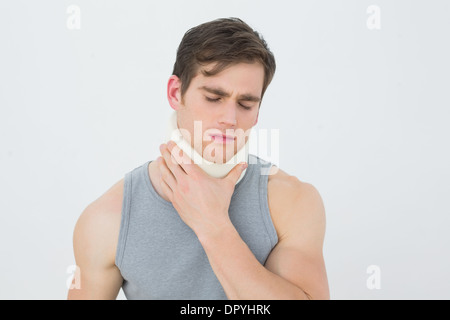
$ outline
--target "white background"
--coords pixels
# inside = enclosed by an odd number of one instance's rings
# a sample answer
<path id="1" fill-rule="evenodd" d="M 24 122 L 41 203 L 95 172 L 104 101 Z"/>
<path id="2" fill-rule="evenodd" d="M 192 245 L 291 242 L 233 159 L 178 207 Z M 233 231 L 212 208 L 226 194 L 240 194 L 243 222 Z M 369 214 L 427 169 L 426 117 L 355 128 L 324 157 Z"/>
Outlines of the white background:
<path id="1" fill-rule="evenodd" d="M 66 299 L 67 267 L 74 264 L 72 234 L 76 220 L 85 207 L 131 170 L 159 155 L 158 146 L 163 143 L 165 124 L 170 111 L 165 92 L 179 42 L 189 28 L 219 17 L 240 17 L 263 34 L 276 57 L 278 70 L 261 107 L 258 128 L 280 130 L 278 164 L 284 171 L 314 185 L 322 195 L 327 213 L 327 231 L 324 249 L 332 299 L 450 299 L 449 215 L 450 173 L 449 130 L 450 48 L 450 1 L 331 1 L 249 1 L 152 1 L 72 0 L 12 1 L 0 0 L 0 284 L 0 299 Z M 381 30 L 370 30 L 366 23 L 370 16 L 366 8 L 376 4 L 381 10 Z M 80 29 L 69 30 L 67 8 L 73 4 L 80 8 Z M 367 268 L 373 264 L 379 267 L 381 289 L 369 289 Z"/>

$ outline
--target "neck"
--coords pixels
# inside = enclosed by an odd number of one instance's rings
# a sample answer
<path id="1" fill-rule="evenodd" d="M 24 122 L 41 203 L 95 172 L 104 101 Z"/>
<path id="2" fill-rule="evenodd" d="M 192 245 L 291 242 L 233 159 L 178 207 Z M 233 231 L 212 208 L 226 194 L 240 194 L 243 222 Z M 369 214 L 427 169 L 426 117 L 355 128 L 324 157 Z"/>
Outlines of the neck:
<path id="1" fill-rule="evenodd" d="M 223 164 L 214 163 L 205 159 L 193 148 L 191 146 L 189 142 L 185 140 L 180 131 L 177 122 L 177 115 L 174 110 L 169 119 L 166 136 L 167 141 L 171 140 L 174 141 L 183 152 L 191 158 L 193 162 L 199 166 L 203 171 L 212 177 L 217 178 L 223 178 L 238 164 L 242 162 L 248 162 L 249 139 L 250 135 L 248 135 L 247 143 L 229 160 Z M 246 171 L 245 169 L 236 183 L 237 183 L 242 179 Z"/>

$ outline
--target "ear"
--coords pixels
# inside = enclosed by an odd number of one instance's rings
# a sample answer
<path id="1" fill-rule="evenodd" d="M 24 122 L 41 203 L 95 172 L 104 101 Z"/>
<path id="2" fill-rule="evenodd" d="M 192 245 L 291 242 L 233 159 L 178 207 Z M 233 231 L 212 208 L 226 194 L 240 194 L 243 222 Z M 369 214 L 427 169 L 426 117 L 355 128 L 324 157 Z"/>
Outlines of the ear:
<path id="1" fill-rule="evenodd" d="M 182 104 L 181 93 L 181 81 L 176 75 L 172 75 L 169 79 L 168 81 L 167 90 L 167 96 L 170 106 L 176 111 L 179 109 Z"/>

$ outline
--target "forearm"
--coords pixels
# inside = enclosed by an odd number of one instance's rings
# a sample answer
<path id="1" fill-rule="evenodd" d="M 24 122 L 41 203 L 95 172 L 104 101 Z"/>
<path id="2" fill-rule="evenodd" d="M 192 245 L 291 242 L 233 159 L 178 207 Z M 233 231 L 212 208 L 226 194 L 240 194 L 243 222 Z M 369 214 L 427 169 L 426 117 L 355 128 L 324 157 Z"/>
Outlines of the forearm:
<path id="1" fill-rule="evenodd" d="M 290 282 L 265 268 L 256 258 L 230 222 L 230 223 L 214 232 L 207 235 L 200 235 L 199 239 L 207 255 L 212 268 L 223 287 L 226 294 L 229 299 L 251 300 L 266 299 L 308 299 L 307 295 L 301 289 Z"/>

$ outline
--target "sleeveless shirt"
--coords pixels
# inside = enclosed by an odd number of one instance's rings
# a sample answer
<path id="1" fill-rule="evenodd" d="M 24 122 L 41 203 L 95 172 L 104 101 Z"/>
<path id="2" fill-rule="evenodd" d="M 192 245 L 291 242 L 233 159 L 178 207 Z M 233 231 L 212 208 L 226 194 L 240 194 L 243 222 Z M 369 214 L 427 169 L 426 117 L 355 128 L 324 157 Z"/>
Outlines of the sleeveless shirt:
<path id="1" fill-rule="evenodd" d="M 162 198 L 155 190 L 148 174 L 149 161 L 125 174 L 121 221 L 115 263 L 124 279 L 122 289 L 127 299 L 198 300 L 226 300 L 227 296 L 211 267 L 206 254 L 195 233 L 184 223 L 171 203 Z M 259 262 L 263 265 L 271 251 L 278 242 L 276 231 L 272 222 L 269 210 L 267 192 L 268 172 L 273 164 L 249 153 L 248 167 L 243 178 L 236 184 L 229 208 L 229 217 L 237 231 Z"/>

